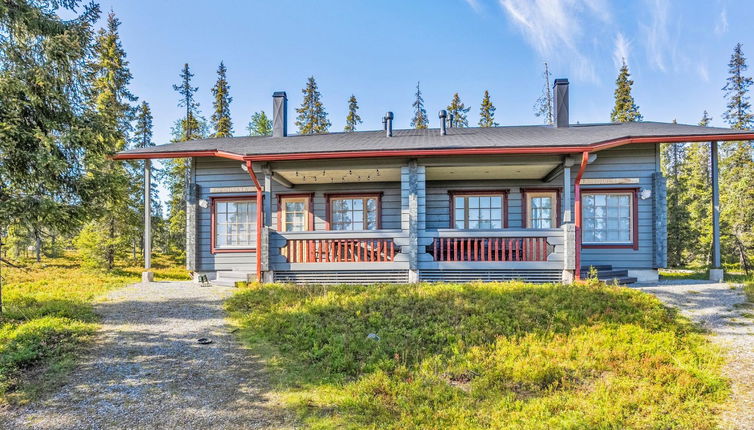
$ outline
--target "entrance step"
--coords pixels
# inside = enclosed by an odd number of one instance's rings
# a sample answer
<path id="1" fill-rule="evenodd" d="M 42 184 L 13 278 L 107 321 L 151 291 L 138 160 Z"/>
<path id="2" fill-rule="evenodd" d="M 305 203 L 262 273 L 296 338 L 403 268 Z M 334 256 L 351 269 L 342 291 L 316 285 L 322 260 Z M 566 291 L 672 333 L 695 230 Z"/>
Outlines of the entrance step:
<path id="1" fill-rule="evenodd" d="M 615 284 L 624 285 L 637 282 L 637 278 L 628 276 L 628 271 L 624 269 L 614 270 L 611 265 L 595 265 L 593 266 L 583 266 L 581 269 L 581 278 L 584 279 L 588 278 L 591 274 L 591 270 L 596 270 L 597 277 L 599 280 L 608 284 Z"/>
<path id="2" fill-rule="evenodd" d="M 218 271 L 216 279 L 212 280 L 211 283 L 218 286 L 235 286 L 236 282 L 248 282 L 253 277 L 250 273 L 246 272 L 238 271 Z"/>

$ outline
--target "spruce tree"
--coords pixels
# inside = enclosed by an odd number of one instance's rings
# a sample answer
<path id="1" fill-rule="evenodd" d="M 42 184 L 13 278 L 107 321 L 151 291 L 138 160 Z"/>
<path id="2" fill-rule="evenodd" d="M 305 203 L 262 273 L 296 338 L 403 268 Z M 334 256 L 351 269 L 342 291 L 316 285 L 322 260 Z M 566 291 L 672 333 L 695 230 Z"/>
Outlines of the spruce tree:
<path id="1" fill-rule="evenodd" d="M 485 90 L 480 109 L 480 119 L 478 125 L 481 127 L 494 127 L 498 126 L 498 123 L 494 121 L 494 114 L 496 109 L 492 103 L 490 99 L 489 92 Z"/>
<path id="2" fill-rule="evenodd" d="M 461 128 L 468 127 L 468 123 L 467 114 L 470 109 L 466 107 L 461 101 L 458 93 L 456 92 L 453 97 L 450 104 L 447 107 L 447 111 L 449 116 L 451 120 L 451 126 L 454 127 Z"/>
<path id="3" fill-rule="evenodd" d="M 130 92 L 128 86 L 132 78 L 118 32 L 120 22 L 111 11 L 107 18 L 106 28 L 101 29 L 98 33 L 93 46 L 93 58 L 88 65 L 88 75 L 90 86 L 88 93 L 89 103 L 93 112 L 93 125 L 92 130 L 100 141 L 104 142 L 110 153 L 121 151 L 127 147 L 134 109 L 130 103 L 137 100 Z M 139 187 L 137 181 L 137 163 L 114 163 L 106 157 L 88 157 L 88 172 L 98 185 L 95 192 L 95 198 L 89 212 L 96 216 L 89 225 L 91 234 L 97 234 L 99 246 L 104 254 L 102 259 L 107 269 L 113 269 L 117 256 L 136 240 L 140 225 L 138 207 L 131 198 Z"/>
<path id="4" fill-rule="evenodd" d="M 346 118 L 346 124 L 344 128 L 344 132 L 352 132 L 356 130 L 356 125 L 362 123 L 362 119 L 357 112 L 359 108 L 358 103 L 356 97 L 352 94 L 348 101 L 348 114 Z"/>
<path id="5" fill-rule="evenodd" d="M 631 93 L 634 81 L 630 79 L 630 73 L 627 65 L 624 59 L 616 81 L 616 88 L 614 93 L 615 101 L 615 105 L 611 115 L 611 121 L 621 123 L 638 121 L 642 121 L 643 118 L 639 111 L 639 107 L 635 103 L 635 101 Z"/>
<path id="6" fill-rule="evenodd" d="M 86 4 L 81 13 L 77 14 L 78 0 L 62 2 L 4 2 L 0 10 L 0 236 L 12 226 L 36 232 L 39 240 L 43 229 L 65 232 L 76 228 L 87 213 L 85 205 L 97 184 L 89 176 L 82 174 L 86 169 L 87 157 L 96 157 L 110 149 L 90 132 L 91 119 L 81 105 L 87 83 L 84 65 L 90 51 L 93 34 L 92 27 L 100 15 L 97 4 Z M 65 9 L 65 15 L 77 15 L 66 19 L 60 18 L 59 9 Z"/>
<path id="7" fill-rule="evenodd" d="M 750 266 L 751 249 L 754 245 L 754 162 L 752 158 L 752 147 L 750 142 L 726 142 L 722 147 L 723 156 L 720 163 L 721 179 L 721 235 L 723 249 L 728 255 L 730 261 L 737 261 L 748 274 Z M 729 76 L 723 89 L 727 103 L 723 117 L 733 129 L 750 130 L 754 124 L 754 114 L 752 114 L 748 91 L 753 79 L 745 74 L 748 67 L 742 50 L 742 46 L 739 42 L 735 47 L 729 63 Z"/>
<path id="8" fill-rule="evenodd" d="M 146 101 L 142 101 L 136 112 L 135 121 L 135 126 L 133 132 L 133 147 L 140 148 L 155 146 L 153 140 L 153 117 L 149 105 Z"/>
<path id="9" fill-rule="evenodd" d="M 544 86 L 542 90 L 542 93 L 535 103 L 534 108 L 535 116 L 543 118 L 545 124 L 549 125 L 553 125 L 554 121 L 553 112 L 553 103 L 552 90 L 550 84 L 550 79 L 551 75 L 549 71 L 548 63 L 545 62 L 543 75 L 544 79 Z"/>
<path id="10" fill-rule="evenodd" d="M 198 117 L 198 112 L 199 104 L 195 98 L 195 94 L 198 90 L 198 87 L 193 87 L 191 81 L 194 75 L 190 70 L 189 64 L 185 63 L 180 74 L 180 84 L 173 84 L 173 88 L 181 97 L 178 104 L 179 107 L 184 107 L 186 113 L 181 127 L 183 134 L 178 141 L 185 141 L 199 138 L 199 130 L 195 127 L 198 127 L 200 121 Z"/>
<path id="11" fill-rule="evenodd" d="M 316 134 L 327 133 L 331 124 L 327 117 L 328 116 L 321 102 L 321 95 L 319 91 L 314 76 L 308 78 L 306 87 L 302 91 L 304 97 L 301 107 L 296 109 L 298 115 L 295 123 L 299 130 L 299 134 L 307 135 Z"/>
<path id="12" fill-rule="evenodd" d="M 681 175 L 684 179 L 684 191 L 681 198 L 681 204 L 689 215 L 685 221 L 688 227 L 688 237 L 684 251 L 687 263 L 698 265 L 709 265 L 711 256 L 712 222 L 710 205 L 711 199 L 710 158 L 709 142 L 687 144 Z M 699 123 L 700 126 L 708 127 L 711 119 L 705 110 L 703 116 Z"/>
<path id="13" fill-rule="evenodd" d="M 685 143 L 666 143 L 661 145 L 661 166 L 663 174 L 667 179 L 667 213 L 668 243 L 667 247 L 668 263 L 669 267 L 679 267 L 684 265 L 684 251 L 688 242 L 688 216 L 687 207 L 682 204 L 682 197 L 686 190 L 685 177 L 682 172 L 685 166 Z M 677 123 L 674 118 L 673 123 Z"/>
<path id="14" fill-rule="evenodd" d="M 211 120 L 214 131 L 212 137 L 218 138 L 223 137 L 232 137 L 233 129 L 230 113 L 230 104 L 233 98 L 229 96 L 229 91 L 230 87 L 227 81 L 226 74 L 227 70 L 222 61 L 217 69 L 217 81 L 212 89 L 213 101 L 213 107 L 214 111 L 211 117 Z"/>
<path id="15" fill-rule="evenodd" d="M 420 82 L 417 82 L 415 97 L 415 101 L 412 105 L 414 110 L 414 114 L 410 124 L 412 128 L 421 129 L 426 129 L 428 126 L 428 120 L 426 111 L 424 107 L 424 102 L 420 88 Z"/>
<path id="16" fill-rule="evenodd" d="M 253 114 L 247 128 L 248 132 L 250 136 L 271 136 L 273 124 L 264 111 L 260 111 Z"/>

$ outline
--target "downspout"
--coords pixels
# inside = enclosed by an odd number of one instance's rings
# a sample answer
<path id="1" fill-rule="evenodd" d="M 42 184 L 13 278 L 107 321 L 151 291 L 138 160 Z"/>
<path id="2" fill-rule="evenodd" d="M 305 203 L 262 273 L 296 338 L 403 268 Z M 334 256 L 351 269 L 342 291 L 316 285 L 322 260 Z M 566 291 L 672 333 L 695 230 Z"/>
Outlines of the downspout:
<path id="1" fill-rule="evenodd" d="M 576 267 L 575 276 L 576 281 L 581 279 L 581 262 L 582 240 L 582 215 L 581 192 L 581 180 L 584 172 L 589 160 L 589 152 L 583 152 L 579 170 L 575 180 L 574 190 L 575 226 L 575 234 L 576 238 L 575 242 L 575 265 Z"/>
<path id="2" fill-rule="evenodd" d="M 263 213 L 262 209 L 263 203 L 262 199 L 263 197 L 263 190 L 252 167 L 252 160 L 248 159 L 245 160 L 247 169 L 256 189 L 256 276 L 257 282 L 261 282 L 261 262 L 262 231 L 263 225 Z"/>

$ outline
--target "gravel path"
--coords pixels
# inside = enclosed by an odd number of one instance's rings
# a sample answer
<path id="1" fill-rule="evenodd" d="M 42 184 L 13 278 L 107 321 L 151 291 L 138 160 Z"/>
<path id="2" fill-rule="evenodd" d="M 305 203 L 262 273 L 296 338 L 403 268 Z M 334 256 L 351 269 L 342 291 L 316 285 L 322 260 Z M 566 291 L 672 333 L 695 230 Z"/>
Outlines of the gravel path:
<path id="1" fill-rule="evenodd" d="M 711 283 L 707 281 L 671 280 L 652 285 L 637 284 L 639 289 L 655 295 L 666 303 L 677 307 L 687 316 L 700 323 L 713 334 L 713 340 L 728 350 L 728 357 L 725 373 L 732 383 L 732 396 L 729 408 L 723 413 L 723 429 L 754 429 L 754 308 L 744 305 L 745 297 L 740 287 L 731 288 L 731 285 L 723 283 Z"/>
<path id="2" fill-rule="evenodd" d="M 101 331 L 92 349 L 61 389 L 47 398 L 27 406 L 0 412 L 0 428 L 67 429 L 109 429 L 113 428 L 164 429 L 247 429 L 287 427 L 286 418 L 276 403 L 268 398 L 262 364 L 238 343 L 225 322 L 222 301 L 233 293 L 233 289 L 220 287 L 203 287 L 187 282 L 156 282 L 130 286 L 110 293 L 105 301 L 97 304 L 97 311 L 103 318 Z M 213 340 L 210 345 L 200 345 L 195 341 L 203 336 Z"/>

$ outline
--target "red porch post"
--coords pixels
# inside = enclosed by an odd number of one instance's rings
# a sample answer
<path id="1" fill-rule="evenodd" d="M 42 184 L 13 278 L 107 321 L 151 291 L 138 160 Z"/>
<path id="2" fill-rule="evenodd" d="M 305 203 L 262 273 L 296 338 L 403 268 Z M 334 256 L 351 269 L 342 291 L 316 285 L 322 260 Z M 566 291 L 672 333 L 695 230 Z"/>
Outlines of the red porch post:
<path id="1" fill-rule="evenodd" d="M 256 188 L 256 278 L 258 282 L 262 282 L 261 275 L 261 253 L 262 241 L 263 215 L 262 207 L 263 203 L 263 191 L 254 171 L 252 164 L 252 160 L 248 159 L 246 161 L 245 159 L 247 170 Z"/>

